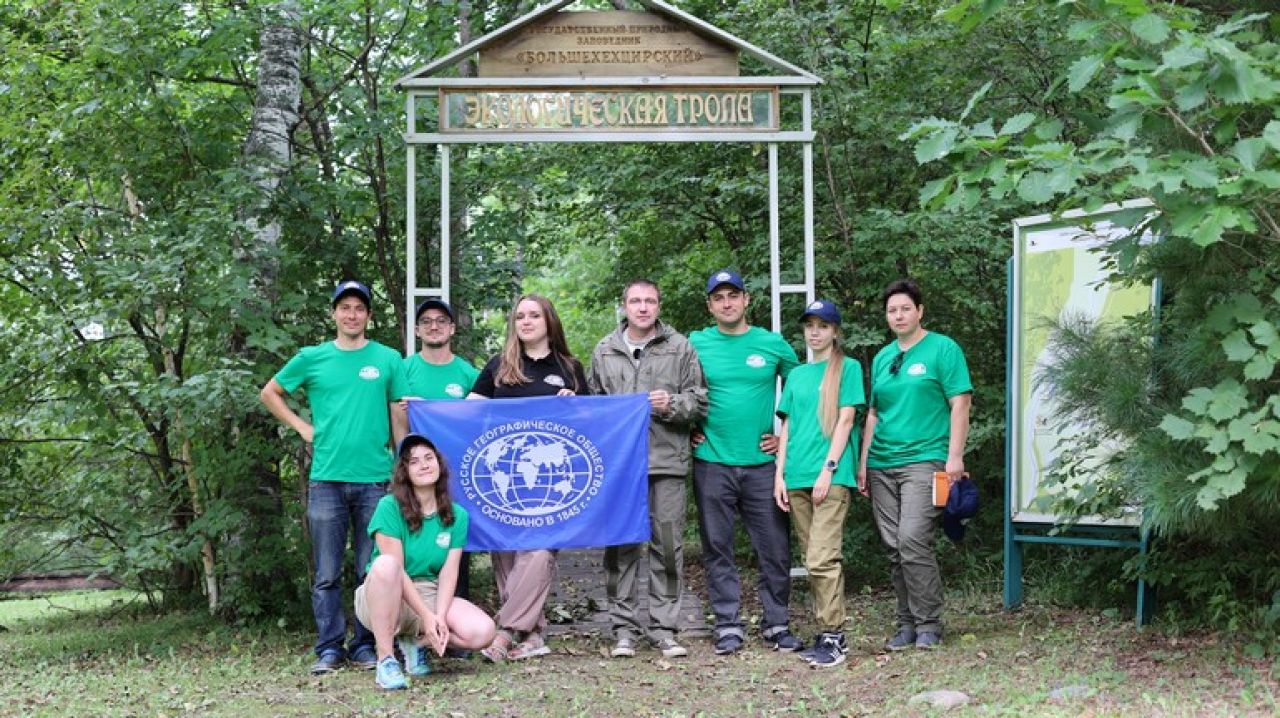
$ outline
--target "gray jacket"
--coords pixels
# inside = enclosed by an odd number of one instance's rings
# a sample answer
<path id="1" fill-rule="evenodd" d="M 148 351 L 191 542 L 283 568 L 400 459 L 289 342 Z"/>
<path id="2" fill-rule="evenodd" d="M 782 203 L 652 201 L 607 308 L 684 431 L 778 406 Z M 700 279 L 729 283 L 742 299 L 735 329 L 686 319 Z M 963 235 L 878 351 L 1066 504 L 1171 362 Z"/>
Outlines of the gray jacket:
<path id="1" fill-rule="evenodd" d="M 671 410 L 665 417 L 651 412 L 649 435 L 649 471 L 650 475 L 683 476 L 689 472 L 691 456 L 689 437 L 692 426 L 705 417 L 708 405 L 706 383 L 694 348 L 683 335 L 659 321 L 656 337 L 646 346 L 637 363 L 632 357 L 623 337 L 627 325 L 625 319 L 614 332 L 601 340 L 594 349 L 587 381 L 593 394 L 609 394 L 647 393 L 661 388 L 671 394 Z"/>

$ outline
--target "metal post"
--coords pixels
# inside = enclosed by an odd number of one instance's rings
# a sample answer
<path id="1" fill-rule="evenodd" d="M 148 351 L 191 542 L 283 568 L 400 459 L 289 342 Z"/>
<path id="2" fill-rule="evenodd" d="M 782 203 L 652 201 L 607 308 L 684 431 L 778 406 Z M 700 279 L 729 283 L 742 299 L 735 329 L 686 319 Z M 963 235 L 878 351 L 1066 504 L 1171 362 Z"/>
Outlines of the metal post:
<path id="1" fill-rule="evenodd" d="M 405 347 L 406 355 L 414 353 L 414 322 L 415 292 L 417 285 L 416 234 L 416 147 L 408 143 L 406 162 L 406 266 Z M 415 116 L 416 94 L 411 91 L 406 97 L 407 117 L 407 127 L 410 134 L 415 133 Z"/>
<path id="2" fill-rule="evenodd" d="M 814 241 L 814 192 L 812 176 L 813 172 L 813 146 L 811 142 L 807 142 L 802 145 L 804 212 L 804 280 L 806 289 L 805 298 L 806 305 L 815 300 L 815 285 L 816 279 Z M 811 93 L 807 88 L 803 94 L 803 129 L 807 132 L 811 130 Z"/>
<path id="3" fill-rule="evenodd" d="M 781 327 L 780 246 L 779 215 L 778 162 L 778 144 L 770 142 L 768 146 L 769 198 L 770 286 L 771 318 L 771 329 L 777 333 Z"/>
<path id="4" fill-rule="evenodd" d="M 451 208 L 450 204 L 451 194 L 451 145 L 442 144 L 437 146 L 441 157 L 441 193 L 440 236 L 442 281 L 442 300 L 449 302 L 449 258 L 451 244 L 450 221 Z"/>
<path id="5" fill-rule="evenodd" d="M 1018 607 L 1023 603 L 1023 547 L 1017 540 L 1012 519 L 1014 508 L 1013 438 L 1007 431 L 1005 446 L 1005 498 L 1003 510 L 1004 544 L 1004 580 L 1003 603 L 1006 610 Z M 1012 327 L 1014 312 L 1013 302 L 1014 292 L 1014 260 L 1006 261 L 1006 326 Z M 1015 369 L 1011 358 L 1006 363 L 1006 427 L 1012 427 L 1012 408 L 1014 401 L 1012 380 Z M 1012 357 L 1013 330 L 1006 332 L 1006 357 Z"/>

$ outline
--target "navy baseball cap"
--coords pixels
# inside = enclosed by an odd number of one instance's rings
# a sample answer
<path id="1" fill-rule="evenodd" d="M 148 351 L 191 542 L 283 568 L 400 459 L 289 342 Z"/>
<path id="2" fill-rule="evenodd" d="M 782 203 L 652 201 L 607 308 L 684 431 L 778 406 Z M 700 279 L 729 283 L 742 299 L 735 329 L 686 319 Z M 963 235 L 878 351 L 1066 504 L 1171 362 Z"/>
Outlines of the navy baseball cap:
<path id="1" fill-rule="evenodd" d="M 456 322 L 456 318 L 450 305 L 441 299 L 435 298 L 429 298 L 417 305 L 415 312 L 415 322 L 420 318 L 424 311 L 433 308 L 437 309 L 445 313 L 449 317 L 451 321 Z"/>
<path id="2" fill-rule="evenodd" d="M 706 294 L 712 294 L 719 286 L 727 284 L 741 291 L 746 291 L 745 286 L 741 277 L 738 273 L 728 269 L 723 269 L 711 274 L 707 281 L 706 288 Z"/>
<path id="3" fill-rule="evenodd" d="M 826 299 L 818 299 L 808 304 L 801 318 L 801 323 L 811 316 L 816 317 L 828 323 L 839 325 L 841 322 L 841 315 L 834 303 Z"/>
<path id="4" fill-rule="evenodd" d="M 975 483 L 966 476 L 951 485 L 943 515 L 943 525 L 944 533 L 952 540 L 958 542 L 964 538 L 966 521 L 976 515 L 979 507 L 979 494 Z"/>
<path id="5" fill-rule="evenodd" d="M 403 458 L 407 451 L 418 445 L 425 445 L 436 451 L 434 443 L 424 435 L 417 433 L 407 433 L 401 440 L 397 446 L 396 457 Z"/>
<path id="6" fill-rule="evenodd" d="M 338 284 L 335 288 L 332 295 L 331 304 L 335 307 L 340 299 L 349 294 L 354 294 L 360 297 L 366 305 L 366 308 L 371 308 L 371 293 L 368 287 L 362 283 L 354 280 L 348 280 Z"/>

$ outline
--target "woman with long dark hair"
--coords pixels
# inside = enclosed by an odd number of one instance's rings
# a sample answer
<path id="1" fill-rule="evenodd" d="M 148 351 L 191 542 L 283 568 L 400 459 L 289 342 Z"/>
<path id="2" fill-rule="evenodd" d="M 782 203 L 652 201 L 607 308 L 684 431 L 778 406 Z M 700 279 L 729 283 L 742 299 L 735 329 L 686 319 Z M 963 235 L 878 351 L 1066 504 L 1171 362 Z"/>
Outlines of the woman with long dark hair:
<path id="1" fill-rule="evenodd" d="M 519 297 L 508 317 L 506 337 L 502 352 L 490 359 L 473 386 L 468 399 L 493 399 L 547 396 L 569 396 L 589 393 L 583 367 L 569 350 L 561 322 L 551 302 L 544 297 L 532 294 Z M 493 551 L 491 556 L 500 605 L 496 618 L 499 630 L 493 641 L 482 653 L 489 661 L 520 660 L 550 653 L 543 634 L 546 624 L 544 606 L 554 578 L 555 552 L 551 550 Z"/>
<path id="2" fill-rule="evenodd" d="M 858 442 L 854 429 L 856 410 L 866 403 L 860 364 L 842 352 L 841 314 L 832 302 L 822 299 L 809 303 L 801 317 L 806 344 L 812 352 L 812 362 L 797 367 L 788 376 L 777 411 L 783 419 L 776 462 L 774 497 L 779 508 L 790 514 L 804 564 L 808 572 L 815 617 L 819 631 L 812 647 L 799 655 L 815 667 L 833 667 L 845 661 L 847 646 L 843 630 L 845 615 L 842 557 L 843 530 L 855 482 L 855 460 Z"/>
<path id="3" fill-rule="evenodd" d="M 888 650 L 933 649 L 942 643 L 943 586 L 935 554 L 936 528 L 943 509 L 933 503 L 934 474 L 945 472 L 952 484 L 964 477 L 964 455 L 969 427 L 972 386 L 965 356 L 958 344 L 947 336 L 926 330 L 921 323 L 925 313 L 921 290 L 911 279 L 892 282 L 881 294 L 886 320 L 896 338 L 877 353 L 871 364 L 871 390 L 858 473 L 858 490 L 871 498 L 878 531 L 889 552 L 897 604 L 896 631 L 885 645 Z"/>
<path id="4" fill-rule="evenodd" d="M 474 651 L 491 644 L 496 628 L 493 620 L 468 600 L 454 596 L 461 556 L 470 520 L 464 508 L 451 501 L 448 485 L 449 469 L 445 459 L 427 437 L 411 432 L 400 442 L 389 493 L 380 500 L 367 528 L 375 543 L 365 582 L 355 591 L 356 616 L 373 631 L 377 653 L 376 684 L 387 690 L 407 687 L 404 672 L 394 654 L 396 636 L 409 675 L 424 675 L 429 672 L 427 646 L 441 656 L 448 646 Z"/>

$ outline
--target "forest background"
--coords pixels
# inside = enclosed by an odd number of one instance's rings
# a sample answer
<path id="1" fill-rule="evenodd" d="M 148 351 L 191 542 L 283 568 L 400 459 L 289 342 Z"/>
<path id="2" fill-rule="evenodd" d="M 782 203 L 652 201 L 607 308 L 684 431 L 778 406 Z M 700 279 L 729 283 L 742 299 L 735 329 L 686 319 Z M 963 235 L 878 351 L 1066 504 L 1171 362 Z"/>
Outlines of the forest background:
<path id="1" fill-rule="evenodd" d="M 404 102 L 393 80 L 532 9 L 532 2 L 234 1 L 11 1 L 0 5 L 0 344 L 0 575 L 48 569 L 104 572 L 143 592 L 157 609 L 202 605 L 231 620 L 306 620 L 307 554 L 301 523 L 306 447 L 260 409 L 256 390 L 298 348 L 331 337 L 328 296 L 336 280 L 358 277 L 375 288 L 374 338 L 397 348 L 404 342 Z M 676 6 L 824 78 L 814 101 L 817 289 L 844 309 L 846 350 L 865 365 L 888 339 L 877 293 L 889 280 L 912 275 L 926 288 L 927 325 L 965 346 L 976 385 L 968 464 L 987 500 L 962 551 L 945 551 L 950 579 L 994 591 L 1000 580 L 1004 456 L 1006 271 L 1014 217 L 1149 196 L 1161 213 L 1146 222 L 1164 240 L 1151 246 L 1124 239 L 1106 249 L 1115 282 L 1161 280 L 1164 293 L 1154 339 L 1150 315 L 1120 327 L 1062 326 L 1057 334 L 1065 359 L 1047 379 L 1074 413 L 1099 428 L 1082 442 L 1125 439 L 1106 472 L 1084 474 L 1068 460 L 1058 476 L 1080 498 L 1055 505 L 1063 514 L 1108 512 L 1138 500 L 1160 540 L 1144 561 L 1122 552 L 1062 548 L 1031 553 L 1027 578 L 1038 601 L 1121 607 L 1139 573 L 1160 587 L 1160 619 L 1273 638 L 1280 629 L 1280 557 L 1273 534 L 1280 515 L 1279 256 L 1280 134 L 1280 23 L 1258 2 L 879 0 L 844 2 L 682 0 Z M 701 287 L 710 270 L 733 265 L 749 278 L 756 323 L 767 324 L 767 170 L 763 145 L 499 145 L 454 152 L 454 303 L 462 312 L 458 350 L 480 361 L 496 349 L 506 308 L 524 290 L 553 298 L 580 358 L 614 325 L 617 291 L 627 279 L 647 275 L 663 286 L 664 319 L 685 332 L 708 324 Z M 800 281 L 800 152 L 782 150 L 783 281 Z M 864 504 L 848 523 L 846 567 L 856 586 L 882 586 L 888 575 Z M 429 228 L 440 207 L 433 148 L 419 151 L 419 228 Z M 787 336 L 798 346 L 797 303 L 784 303 Z M 582 2 L 576 8 L 628 7 L 626 2 Z"/>

